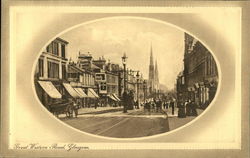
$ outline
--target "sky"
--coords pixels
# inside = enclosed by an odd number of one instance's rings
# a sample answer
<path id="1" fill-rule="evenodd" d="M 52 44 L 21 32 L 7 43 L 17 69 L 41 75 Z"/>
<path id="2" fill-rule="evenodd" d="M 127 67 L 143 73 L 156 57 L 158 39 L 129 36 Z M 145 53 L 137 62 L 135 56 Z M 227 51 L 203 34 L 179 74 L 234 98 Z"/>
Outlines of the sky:
<path id="1" fill-rule="evenodd" d="M 173 89 L 175 85 L 177 76 L 183 69 L 184 41 L 184 32 L 172 26 L 151 20 L 139 19 L 132 19 L 126 18 L 126 19 L 120 18 L 122 19 L 107 19 L 87 24 L 82 25 L 67 32 L 59 37 L 69 42 L 68 46 L 67 55 L 68 59 L 71 58 L 76 61 L 76 58 L 79 52 L 85 53 L 90 52 L 95 60 L 102 56 L 108 61 L 109 59 L 111 63 L 119 64 L 122 66 L 121 58 L 125 52 L 128 58 L 127 61 L 127 67 L 134 70 L 138 70 L 143 74 L 143 78 L 148 79 L 148 75 L 150 58 L 150 48 L 152 43 L 154 61 L 157 60 L 160 83 L 164 85 L 169 89 Z"/>

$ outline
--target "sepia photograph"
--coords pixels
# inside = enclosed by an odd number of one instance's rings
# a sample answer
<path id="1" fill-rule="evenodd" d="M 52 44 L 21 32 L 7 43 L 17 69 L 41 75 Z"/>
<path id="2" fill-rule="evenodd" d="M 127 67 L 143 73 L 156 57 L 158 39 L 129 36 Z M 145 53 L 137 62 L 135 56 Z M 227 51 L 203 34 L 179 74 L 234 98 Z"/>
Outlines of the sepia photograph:
<path id="1" fill-rule="evenodd" d="M 144 137 L 167 132 L 182 126 L 191 121 L 201 114 L 209 105 L 212 101 L 216 93 L 218 84 L 218 69 L 214 58 L 210 51 L 197 39 L 185 32 L 175 27 L 147 19 L 128 17 L 110 18 L 79 26 L 54 39 L 46 46 L 36 63 L 36 68 L 34 74 L 34 83 L 37 95 L 42 105 L 57 118 L 69 125 L 84 132 L 102 136 L 122 138 Z M 125 25 L 127 29 L 120 29 Z"/>
<path id="2" fill-rule="evenodd" d="M 205 157 L 244 158 L 249 156 L 249 73 L 247 48 L 249 41 L 249 3 L 243 2 L 223 2 L 148 1 L 92 1 L 20 1 L 4 0 L 3 11 L 3 22 L 1 36 L 3 47 L 1 47 L 1 102 L 1 132 L 0 157 L 81 157 L 98 158 L 127 157 L 158 158 L 165 157 L 178 158 L 182 157 L 186 158 Z"/>

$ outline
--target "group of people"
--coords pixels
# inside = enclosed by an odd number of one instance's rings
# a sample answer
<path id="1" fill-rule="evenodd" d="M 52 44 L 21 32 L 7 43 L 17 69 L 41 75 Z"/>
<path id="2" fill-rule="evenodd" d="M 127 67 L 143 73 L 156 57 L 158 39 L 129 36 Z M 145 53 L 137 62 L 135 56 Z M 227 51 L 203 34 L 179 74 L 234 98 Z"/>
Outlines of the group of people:
<path id="1" fill-rule="evenodd" d="M 147 110 L 149 112 L 161 112 L 163 108 L 164 109 L 168 109 L 172 108 L 172 115 L 174 115 L 175 107 L 175 100 L 173 99 L 167 101 L 163 101 L 160 99 L 153 99 L 149 100 L 146 100 L 144 104 L 143 104 L 145 112 Z"/>
<path id="2" fill-rule="evenodd" d="M 184 103 L 180 103 L 179 107 L 178 116 L 181 117 L 192 116 L 196 116 L 198 115 L 197 110 L 197 106 L 195 102 L 189 99 L 190 100 L 186 100 Z"/>

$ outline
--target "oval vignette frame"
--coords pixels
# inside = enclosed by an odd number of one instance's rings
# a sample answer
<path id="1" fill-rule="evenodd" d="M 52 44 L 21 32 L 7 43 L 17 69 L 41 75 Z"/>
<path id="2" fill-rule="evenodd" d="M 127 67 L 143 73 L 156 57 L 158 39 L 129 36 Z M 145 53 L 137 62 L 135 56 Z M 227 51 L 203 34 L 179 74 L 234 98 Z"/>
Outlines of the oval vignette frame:
<path id="1" fill-rule="evenodd" d="M 38 101 L 44 111 L 49 114 L 48 116 L 56 120 L 63 125 L 68 127 L 77 132 L 78 132 L 91 136 L 103 139 L 114 140 L 122 140 L 120 141 L 127 140 L 136 140 L 151 139 L 156 137 L 165 136 L 166 136 L 182 129 L 190 125 L 199 120 L 200 116 L 201 117 L 207 113 L 214 104 L 214 103 L 217 98 L 221 88 L 221 69 L 220 64 L 216 56 L 207 45 L 198 38 L 192 34 L 188 31 L 176 25 L 169 23 L 165 21 L 152 18 L 135 16 L 112 16 L 110 17 L 99 18 L 97 19 L 88 21 L 78 24 L 66 29 L 49 40 L 41 49 L 38 53 L 38 55 L 35 60 L 33 64 L 31 76 L 32 86 L 33 92 L 35 95 L 36 100 Z M 204 111 L 199 115 L 198 116 L 187 123 L 181 126 L 167 132 L 162 133 L 149 136 L 145 136 L 132 138 L 124 138 L 110 137 L 92 134 L 78 129 L 73 127 L 57 118 L 50 112 L 49 112 L 41 102 L 38 97 L 35 89 L 34 80 L 34 75 L 37 62 L 39 58 L 39 57 L 48 44 L 52 42 L 55 38 L 81 26 L 91 24 L 97 22 L 108 20 L 112 20 L 113 19 L 133 19 L 150 21 L 175 28 L 181 31 L 190 35 L 199 41 L 205 48 L 209 50 L 209 51 L 212 55 L 215 61 L 218 72 L 218 85 L 214 98 Z"/>

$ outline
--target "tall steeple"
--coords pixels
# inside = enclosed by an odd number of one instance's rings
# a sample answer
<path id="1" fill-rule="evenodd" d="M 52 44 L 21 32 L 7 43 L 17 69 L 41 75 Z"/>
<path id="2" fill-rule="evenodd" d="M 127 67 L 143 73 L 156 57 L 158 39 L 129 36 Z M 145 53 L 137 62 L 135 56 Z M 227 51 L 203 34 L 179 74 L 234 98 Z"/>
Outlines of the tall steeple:
<path id="1" fill-rule="evenodd" d="M 154 66 L 153 59 L 153 55 L 152 42 L 151 44 L 150 52 L 150 56 L 149 71 L 149 80 L 148 78 L 149 86 L 149 90 L 152 92 L 154 89 Z"/>
<path id="2" fill-rule="evenodd" d="M 154 65 L 153 62 L 153 54 L 152 43 L 151 43 L 150 56 L 150 65 Z"/>

